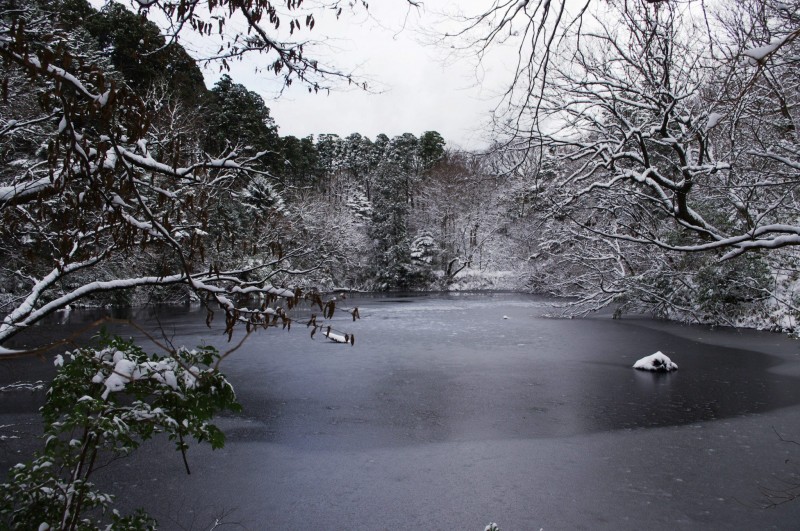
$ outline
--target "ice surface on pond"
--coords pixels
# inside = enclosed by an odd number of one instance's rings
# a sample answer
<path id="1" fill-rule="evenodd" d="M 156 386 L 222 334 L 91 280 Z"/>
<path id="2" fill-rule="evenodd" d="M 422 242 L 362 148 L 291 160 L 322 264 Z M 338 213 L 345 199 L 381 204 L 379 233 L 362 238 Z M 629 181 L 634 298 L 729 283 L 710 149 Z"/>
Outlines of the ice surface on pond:
<path id="1" fill-rule="evenodd" d="M 639 359 L 633 366 L 633 368 L 643 370 L 668 372 L 676 369 L 679 367 L 674 362 L 660 351 L 657 352 L 649 356 Z"/>

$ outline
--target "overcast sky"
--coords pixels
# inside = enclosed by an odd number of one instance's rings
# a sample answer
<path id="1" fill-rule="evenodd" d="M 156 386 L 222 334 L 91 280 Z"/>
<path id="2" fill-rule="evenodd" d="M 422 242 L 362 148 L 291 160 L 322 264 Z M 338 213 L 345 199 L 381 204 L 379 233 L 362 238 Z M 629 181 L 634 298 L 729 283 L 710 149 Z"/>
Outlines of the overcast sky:
<path id="1" fill-rule="evenodd" d="M 234 64 L 230 76 L 264 98 L 283 135 L 307 136 L 311 134 L 334 133 L 345 136 L 356 131 L 373 139 L 379 132 L 392 136 L 408 132 L 418 135 L 427 130 L 437 130 L 452 147 L 475 149 L 485 146 L 491 109 L 496 101 L 497 84 L 491 84 L 492 73 L 477 68 L 474 59 L 448 57 L 449 48 L 422 44 L 431 38 L 425 35 L 441 17 L 436 14 L 447 10 L 485 4 L 485 0 L 454 1 L 450 0 L 427 0 L 423 10 L 412 9 L 402 0 L 381 0 L 370 4 L 368 13 L 362 8 L 353 13 L 344 12 L 338 21 L 333 17 L 318 16 L 314 30 L 306 33 L 310 39 L 326 39 L 318 55 L 346 71 L 352 70 L 369 79 L 372 93 L 352 89 L 334 91 L 330 94 L 308 94 L 307 89 L 297 84 L 276 98 L 279 83 L 273 73 L 255 73 L 252 63 Z M 205 73 L 210 87 L 221 74 L 214 69 Z"/>

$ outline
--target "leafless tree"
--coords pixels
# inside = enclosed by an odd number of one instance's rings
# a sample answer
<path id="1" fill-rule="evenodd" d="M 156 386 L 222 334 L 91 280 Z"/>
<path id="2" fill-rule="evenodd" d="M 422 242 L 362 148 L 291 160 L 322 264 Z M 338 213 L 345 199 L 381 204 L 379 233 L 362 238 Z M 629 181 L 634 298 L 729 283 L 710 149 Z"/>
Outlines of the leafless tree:
<path id="1" fill-rule="evenodd" d="M 497 2 L 478 16 L 465 18 L 465 28 L 457 34 L 482 53 L 501 44 L 517 46 L 517 64 L 496 121 L 504 149 L 536 157 L 551 149 L 564 160 L 581 162 L 576 170 L 560 177 L 559 186 L 570 185 L 570 197 L 562 197 L 557 206 L 566 210 L 583 199 L 605 196 L 615 209 L 630 209 L 629 225 L 618 225 L 613 232 L 593 226 L 598 234 L 685 251 L 727 249 L 727 259 L 751 249 L 774 248 L 800 243 L 791 196 L 797 179 L 796 94 L 797 38 L 800 34 L 797 8 L 782 2 L 737 2 L 718 13 L 704 2 L 638 1 L 584 2 L 570 15 L 565 2 Z M 667 241 L 662 235 L 642 233 L 643 220 L 670 220 L 682 235 L 693 235 L 690 241 Z M 722 202 L 727 208 L 725 224 L 714 219 Z"/>

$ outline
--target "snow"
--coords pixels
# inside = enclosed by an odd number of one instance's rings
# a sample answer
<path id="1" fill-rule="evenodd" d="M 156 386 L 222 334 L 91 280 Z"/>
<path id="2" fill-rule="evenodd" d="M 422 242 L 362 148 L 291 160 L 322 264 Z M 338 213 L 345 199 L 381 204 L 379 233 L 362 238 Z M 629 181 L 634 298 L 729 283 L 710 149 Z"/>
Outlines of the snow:
<path id="1" fill-rule="evenodd" d="M 649 356 L 639 359 L 633 366 L 634 369 L 662 372 L 667 372 L 678 369 L 678 365 L 671 361 L 672 360 L 660 351 L 657 352 Z"/>
<path id="2" fill-rule="evenodd" d="M 350 342 L 348 337 L 340 334 L 335 333 L 331 331 L 326 331 L 324 334 L 327 338 L 335 342 L 340 343 L 348 343 Z"/>
<path id="3" fill-rule="evenodd" d="M 112 204 L 117 205 L 124 208 L 132 208 L 119 196 L 120 195 L 114 194 L 112 198 Z"/>
<path id="4" fill-rule="evenodd" d="M 714 112 L 709 114 L 707 123 L 705 127 L 705 132 L 713 128 L 718 125 L 723 117 L 723 115 L 719 113 Z"/>
<path id="5" fill-rule="evenodd" d="M 99 96 L 97 100 L 98 103 L 101 107 L 106 105 L 108 102 L 110 94 L 110 89 Z"/>
<path id="6" fill-rule="evenodd" d="M 346 341 L 344 336 L 331 332 L 325 334 L 327 338 L 331 339 L 331 340 L 336 342 L 345 343 Z"/>
<path id="7" fill-rule="evenodd" d="M 117 160 L 117 153 L 112 150 L 108 150 L 105 154 L 105 158 L 103 162 L 103 167 L 107 169 L 114 170 Z"/>
<path id="8" fill-rule="evenodd" d="M 273 286 L 265 288 L 265 292 L 272 294 L 282 297 L 287 298 L 292 298 L 295 296 L 295 292 L 291 290 L 283 288 L 279 288 Z"/>
<path id="9" fill-rule="evenodd" d="M 105 400 L 110 392 L 117 392 L 123 390 L 128 382 L 133 381 L 133 373 L 136 368 L 136 364 L 128 359 L 120 359 L 116 363 L 112 373 L 106 378 L 104 384 L 106 389 L 101 397 Z"/>
<path id="10" fill-rule="evenodd" d="M 106 366 L 94 375 L 92 382 L 106 386 L 101 399 L 106 400 L 111 392 L 123 391 L 128 383 L 138 380 L 148 379 L 156 381 L 176 391 L 180 390 L 179 376 L 182 380 L 185 389 L 192 389 L 197 385 L 198 377 L 202 371 L 195 365 L 185 371 L 175 359 L 167 358 L 156 361 L 146 361 L 138 363 L 127 358 L 125 352 L 111 349 L 103 349 L 95 353 L 95 357 Z M 80 400 L 89 399 L 85 397 Z"/>
<path id="11" fill-rule="evenodd" d="M 21 199 L 36 194 L 41 191 L 52 186 L 49 176 L 30 182 L 21 183 L 9 186 L 0 186 L 0 202 L 7 202 L 13 199 Z"/>
<path id="12" fill-rule="evenodd" d="M 458 273 L 446 287 L 450 291 L 500 290 L 525 290 L 526 277 L 517 270 L 513 270 L 487 269 L 483 270 L 476 268 L 466 267 Z"/>
<path id="13" fill-rule="evenodd" d="M 773 40 L 770 44 L 763 46 L 744 50 L 742 54 L 750 58 L 754 61 L 759 63 L 763 61 L 766 57 L 774 52 L 788 40 L 789 36 L 788 36 Z"/>
<path id="14" fill-rule="evenodd" d="M 197 379 L 196 375 L 200 373 L 199 367 L 193 366 L 187 371 L 184 371 L 183 376 L 185 388 L 191 389 L 195 387 L 197 383 Z"/>
<path id="15" fill-rule="evenodd" d="M 0 393 L 6 392 L 21 391 L 37 391 L 45 389 L 45 382 L 39 380 L 35 382 L 18 382 L 4 386 L 0 386 Z M 5 426 L 0 426 L 1 428 Z"/>

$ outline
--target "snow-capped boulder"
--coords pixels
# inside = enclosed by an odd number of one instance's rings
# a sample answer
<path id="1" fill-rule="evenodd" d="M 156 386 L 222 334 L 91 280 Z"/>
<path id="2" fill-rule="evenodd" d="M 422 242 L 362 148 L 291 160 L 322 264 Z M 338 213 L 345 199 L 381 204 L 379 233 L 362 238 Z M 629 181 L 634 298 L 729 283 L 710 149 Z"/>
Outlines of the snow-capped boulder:
<path id="1" fill-rule="evenodd" d="M 667 372 L 678 369 L 678 366 L 668 357 L 659 351 L 658 352 L 640 359 L 633 365 L 633 368 L 641 370 L 655 371 L 660 372 Z"/>

